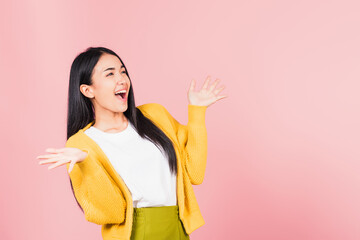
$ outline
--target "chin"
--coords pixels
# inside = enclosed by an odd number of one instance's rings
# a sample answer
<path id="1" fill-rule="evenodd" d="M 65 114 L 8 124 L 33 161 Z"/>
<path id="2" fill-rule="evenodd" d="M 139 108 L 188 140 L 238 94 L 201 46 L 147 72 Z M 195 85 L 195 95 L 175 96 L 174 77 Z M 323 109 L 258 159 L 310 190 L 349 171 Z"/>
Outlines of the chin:
<path id="1" fill-rule="evenodd" d="M 121 112 L 125 112 L 128 108 L 127 103 L 126 106 L 122 106 L 120 109 Z"/>

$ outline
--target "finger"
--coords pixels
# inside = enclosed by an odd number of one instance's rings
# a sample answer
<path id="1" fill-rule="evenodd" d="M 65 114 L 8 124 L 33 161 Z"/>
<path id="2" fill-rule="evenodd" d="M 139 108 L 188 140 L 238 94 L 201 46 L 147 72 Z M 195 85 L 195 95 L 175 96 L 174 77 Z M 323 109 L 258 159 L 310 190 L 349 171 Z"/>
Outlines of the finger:
<path id="1" fill-rule="evenodd" d="M 66 159 L 62 156 L 59 156 L 55 157 L 51 159 L 47 160 L 43 160 L 39 162 L 40 165 L 50 163 L 52 163 L 64 160 L 68 161 L 70 160 Z"/>
<path id="2" fill-rule="evenodd" d="M 221 87 L 221 88 L 214 90 L 214 94 L 217 95 L 226 87 L 224 86 Z"/>
<path id="3" fill-rule="evenodd" d="M 194 79 L 192 79 L 190 86 L 189 91 L 194 91 L 195 89 L 195 84 L 196 84 Z"/>
<path id="4" fill-rule="evenodd" d="M 73 170 L 74 166 L 77 162 L 75 161 L 71 161 L 69 165 L 68 173 L 69 171 L 69 173 Z"/>
<path id="5" fill-rule="evenodd" d="M 37 156 L 37 159 L 46 159 L 51 158 L 58 155 L 59 154 L 51 154 L 47 155 L 43 155 Z"/>
<path id="6" fill-rule="evenodd" d="M 57 157 L 55 158 L 51 158 L 53 159 L 39 161 L 39 163 L 40 165 L 49 163 L 53 163 L 63 159 L 64 158 Z"/>
<path id="7" fill-rule="evenodd" d="M 69 175 L 72 170 L 74 165 L 72 161 L 69 166 L 69 167 L 68 171 Z"/>
<path id="8" fill-rule="evenodd" d="M 213 84 L 212 83 L 209 89 L 210 92 L 212 92 L 217 85 L 219 83 L 220 79 L 216 79 Z"/>
<path id="9" fill-rule="evenodd" d="M 224 98 L 229 97 L 224 95 L 222 96 L 217 96 L 217 101 Z"/>
<path id="10" fill-rule="evenodd" d="M 202 89 L 207 89 L 208 87 L 209 82 L 210 82 L 211 77 L 212 76 L 208 75 L 202 87 Z"/>
<path id="11" fill-rule="evenodd" d="M 57 167 L 65 164 L 69 162 L 67 161 L 58 161 L 58 162 L 48 167 L 49 170 Z"/>
<path id="12" fill-rule="evenodd" d="M 66 149 L 64 148 L 57 148 L 59 149 L 53 148 L 47 148 L 45 151 L 47 152 L 60 153 L 64 151 Z"/>

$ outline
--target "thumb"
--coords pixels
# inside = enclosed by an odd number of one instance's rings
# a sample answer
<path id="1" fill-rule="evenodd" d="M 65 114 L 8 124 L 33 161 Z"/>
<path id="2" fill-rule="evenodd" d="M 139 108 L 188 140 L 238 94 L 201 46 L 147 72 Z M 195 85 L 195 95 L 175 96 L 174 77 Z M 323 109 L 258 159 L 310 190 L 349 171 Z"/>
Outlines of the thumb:
<path id="1" fill-rule="evenodd" d="M 190 85 L 189 91 L 194 91 L 195 87 L 195 81 L 193 78 Z"/>
<path id="2" fill-rule="evenodd" d="M 69 166 L 68 172 L 70 175 L 71 170 L 72 171 L 74 164 L 72 161 Z"/>

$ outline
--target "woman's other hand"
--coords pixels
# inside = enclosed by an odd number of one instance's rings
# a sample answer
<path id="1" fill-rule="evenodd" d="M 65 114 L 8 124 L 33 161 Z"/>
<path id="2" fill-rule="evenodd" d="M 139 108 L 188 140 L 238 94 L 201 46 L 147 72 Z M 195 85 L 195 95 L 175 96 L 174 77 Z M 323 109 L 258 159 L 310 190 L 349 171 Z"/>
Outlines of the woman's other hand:
<path id="1" fill-rule="evenodd" d="M 47 168 L 49 169 L 49 170 L 56 167 L 69 163 L 70 163 L 69 170 L 68 172 L 70 173 L 75 163 L 83 161 L 86 157 L 88 153 L 81 150 L 77 148 L 72 148 L 66 147 L 64 148 L 58 148 L 60 149 L 50 148 L 46 149 L 45 151 L 50 153 L 52 154 L 37 156 L 37 159 L 49 159 L 47 160 L 43 160 L 38 163 L 41 165 L 51 163 L 55 163 Z"/>
<path id="2" fill-rule="evenodd" d="M 196 92 L 195 89 L 195 80 L 192 80 L 191 83 L 188 93 L 188 96 L 189 104 L 193 105 L 204 106 L 209 106 L 217 101 L 226 97 L 228 97 L 224 95 L 220 96 L 219 93 L 226 87 L 224 86 L 220 87 L 222 88 L 215 89 L 220 80 L 221 79 L 217 79 L 209 86 L 208 87 L 211 77 L 207 75 L 205 82 L 200 90 L 201 91 Z"/>

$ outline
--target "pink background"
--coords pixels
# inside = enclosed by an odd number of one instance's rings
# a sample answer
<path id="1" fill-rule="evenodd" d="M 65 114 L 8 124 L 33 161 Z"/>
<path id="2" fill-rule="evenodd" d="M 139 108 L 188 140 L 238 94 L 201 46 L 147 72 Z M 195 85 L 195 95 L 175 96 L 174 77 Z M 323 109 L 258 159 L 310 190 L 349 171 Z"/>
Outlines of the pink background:
<path id="1" fill-rule="evenodd" d="M 0 238 L 8 240 L 19 239 L 54 240 L 101 239 L 100 226 L 86 221 L 73 198 L 65 166 L 47 170 L 47 166 L 38 165 L 37 155 L 45 154 L 46 147 L 63 147 L 66 140 L 67 89 L 71 63 L 77 54 L 90 46 L 105 46 L 118 53 L 126 65 L 133 82 L 137 105 L 150 102 L 162 103 L 182 124 L 187 122 L 187 90 L 193 77 L 196 81 L 198 91 L 208 73 L 213 79 L 219 78 L 226 87 L 222 94 L 230 96 L 208 107 L 206 118 L 209 144 L 207 170 L 203 184 L 194 187 L 206 224 L 191 234 L 191 240 L 239 239 L 250 240 L 274 239 L 279 240 L 360 240 L 360 147 L 360 99 L 359 95 L 360 63 L 360 1 L 305 0 L 301 1 L 271 0 L 253 1 L 130 1 L 2 1 L 0 9 L 1 131 L 0 192 Z"/>

